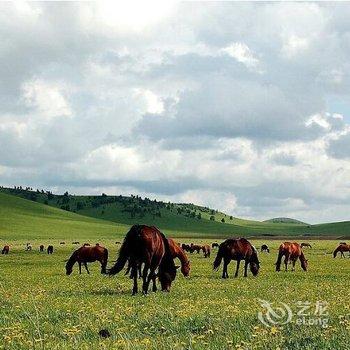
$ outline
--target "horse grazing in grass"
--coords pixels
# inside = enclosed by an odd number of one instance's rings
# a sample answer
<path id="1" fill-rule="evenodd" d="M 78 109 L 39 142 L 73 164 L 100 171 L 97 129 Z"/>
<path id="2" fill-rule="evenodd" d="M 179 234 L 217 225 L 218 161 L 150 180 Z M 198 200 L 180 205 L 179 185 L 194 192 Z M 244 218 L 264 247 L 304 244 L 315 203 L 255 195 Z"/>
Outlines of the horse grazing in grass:
<path id="1" fill-rule="evenodd" d="M 156 282 L 156 271 L 158 268 L 158 277 L 163 291 L 170 291 L 171 285 L 176 276 L 176 267 L 170 249 L 169 242 L 166 238 L 163 233 L 159 231 L 156 227 L 143 225 L 133 225 L 127 234 L 122 244 L 116 264 L 109 270 L 109 275 L 114 275 L 120 272 L 128 261 L 129 263 L 134 284 L 133 285 L 132 294 L 134 295 L 138 292 L 137 273 L 139 266 L 143 264 L 142 278 L 143 282 L 142 289 L 144 294 L 148 293 L 149 285 L 152 279 L 153 285 L 152 291 L 157 291 Z"/>
<path id="2" fill-rule="evenodd" d="M 39 247 L 39 251 L 42 252 L 44 252 L 44 245 L 40 245 Z"/>
<path id="3" fill-rule="evenodd" d="M 236 260 L 237 262 L 235 277 L 238 277 L 239 268 L 241 260 L 245 260 L 244 273 L 244 277 L 247 277 L 248 264 L 251 272 L 255 276 L 257 275 L 260 267 L 260 264 L 256 250 L 249 241 L 244 238 L 237 239 L 228 239 L 221 243 L 215 260 L 213 266 L 215 271 L 218 269 L 223 258 L 224 264 L 223 269 L 222 278 L 228 278 L 227 267 L 231 260 Z"/>
<path id="4" fill-rule="evenodd" d="M 190 245 L 188 244 L 184 244 L 184 242 L 181 246 L 181 247 L 184 251 L 192 253 L 193 252 Z"/>
<path id="5" fill-rule="evenodd" d="M 9 253 L 10 247 L 7 245 L 6 244 L 3 248 L 1 253 L 4 255 L 7 255 Z"/>
<path id="6" fill-rule="evenodd" d="M 287 271 L 288 267 L 288 263 L 291 262 L 292 264 L 292 271 L 296 270 L 295 269 L 295 264 L 298 259 L 300 260 L 301 266 L 304 271 L 307 271 L 308 263 L 308 259 L 307 261 L 305 257 L 300 245 L 298 243 L 294 242 L 293 243 L 289 242 L 285 242 L 280 245 L 279 250 L 277 261 L 275 265 L 276 265 L 276 271 L 280 271 L 281 264 L 283 255 L 284 257 L 285 271 Z"/>
<path id="7" fill-rule="evenodd" d="M 195 244 L 191 243 L 190 248 L 190 253 L 193 253 L 195 250 L 197 253 L 197 254 L 202 250 L 202 246 Z"/>
<path id="8" fill-rule="evenodd" d="M 208 245 L 206 244 L 201 247 L 205 258 L 209 258 L 211 253 L 211 247 Z"/>
<path id="9" fill-rule="evenodd" d="M 67 262 L 66 267 L 66 274 L 69 275 L 72 273 L 72 270 L 75 263 L 78 262 L 79 268 L 79 272 L 81 275 L 81 266 L 83 263 L 88 274 L 89 274 L 87 263 L 98 261 L 101 263 L 101 273 L 106 275 L 106 268 L 108 260 L 108 250 L 101 246 L 87 247 L 83 246 L 73 252 L 73 253 Z"/>
<path id="10" fill-rule="evenodd" d="M 188 277 L 190 272 L 190 262 L 187 257 L 184 251 L 173 239 L 169 238 L 168 238 L 170 253 L 173 259 L 177 258 L 180 260 L 181 264 L 181 270 L 182 274 L 186 277 Z"/>
<path id="11" fill-rule="evenodd" d="M 215 243 L 212 243 L 212 249 L 216 248 L 217 247 L 218 249 L 219 245 L 217 242 L 213 242 Z"/>
<path id="12" fill-rule="evenodd" d="M 47 248 L 47 254 L 51 255 L 52 253 L 53 255 L 54 247 L 51 245 L 49 245 Z"/>
<path id="13" fill-rule="evenodd" d="M 269 253 L 270 252 L 269 247 L 265 244 L 264 243 L 261 247 L 261 252 L 265 252 Z"/>
<path id="14" fill-rule="evenodd" d="M 341 253 L 341 257 L 344 257 L 345 258 L 344 252 L 350 252 L 350 245 L 348 244 L 341 244 L 334 250 L 333 255 L 333 256 L 335 259 L 339 251 Z M 350 254 L 349 255 L 350 257 Z"/>
<path id="15" fill-rule="evenodd" d="M 300 247 L 301 245 L 301 248 L 307 247 L 310 248 L 312 248 L 311 244 L 309 243 L 303 243 L 305 242 L 301 243 Z"/>

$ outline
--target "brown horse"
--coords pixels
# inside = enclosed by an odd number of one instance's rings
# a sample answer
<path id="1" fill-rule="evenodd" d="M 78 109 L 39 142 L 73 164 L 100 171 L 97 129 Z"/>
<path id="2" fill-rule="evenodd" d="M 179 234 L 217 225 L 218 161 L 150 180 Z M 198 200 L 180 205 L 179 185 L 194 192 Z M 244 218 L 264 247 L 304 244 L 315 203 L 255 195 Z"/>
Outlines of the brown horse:
<path id="1" fill-rule="evenodd" d="M 212 246 L 213 250 L 214 248 L 218 248 L 219 246 L 220 245 L 216 242 L 214 242 L 213 244 L 212 242 Z"/>
<path id="2" fill-rule="evenodd" d="M 209 258 L 211 253 L 211 247 L 208 245 L 206 244 L 201 247 L 201 248 L 203 252 L 205 258 Z"/>
<path id="3" fill-rule="evenodd" d="M 310 248 L 312 248 L 311 244 L 307 243 L 303 243 L 305 242 L 301 243 L 300 247 L 301 245 L 301 248 L 307 247 Z"/>
<path id="4" fill-rule="evenodd" d="M 39 250 L 40 252 L 44 252 L 44 245 L 40 245 Z"/>
<path id="5" fill-rule="evenodd" d="M 7 245 L 5 245 L 2 250 L 2 254 L 5 255 L 7 255 L 9 253 L 10 247 Z"/>
<path id="6" fill-rule="evenodd" d="M 51 255 L 52 253 L 53 255 L 54 247 L 51 245 L 49 245 L 47 248 L 47 254 Z"/>
<path id="7" fill-rule="evenodd" d="M 334 259 L 337 255 L 339 251 L 341 253 L 341 257 L 344 257 L 345 258 L 344 252 L 350 252 L 350 245 L 348 244 L 341 244 L 334 250 L 333 255 Z"/>
<path id="8" fill-rule="evenodd" d="M 218 252 L 215 260 L 213 266 L 216 271 L 219 267 L 222 259 L 224 260 L 224 264 L 223 269 L 222 278 L 228 278 L 227 267 L 231 260 L 236 260 L 237 262 L 235 277 L 238 277 L 239 268 L 241 260 L 245 260 L 244 273 L 244 277 L 247 277 L 248 264 L 252 273 L 255 277 L 257 275 L 260 267 L 260 263 L 258 259 L 257 251 L 256 250 L 249 241 L 244 238 L 240 238 L 238 239 L 228 239 L 220 244 Z"/>
<path id="9" fill-rule="evenodd" d="M 190 262 L 187 257 L 184 251 L 173 239 L 169 238 L 168 237 L 169 246 L 171 255 L 173 259 L 177 258 L 180 260 L 181 264 L 181 270 L 182 274 L 186 277 L 188 277 L 190 272 Z"/>
<path id="10" fill-rule="evenodd" d="M 153 285 L 152 291 L 157 291 L 156 282 L 156 271 L 158 268 L 158 277 L 163 291 L 170 291 L 170 287 L 176 276 L 176 267 L 170 251 L 169 243 L 163 233 L 159 231 L 156 227 L 152 227 L 144 225 L 133 225 L 127 234 L 122 244 L 116 264 L 109 270 L 109 275 L 114 275 L 120 272 L 128 261 L 131 268 L 131 275 L 134 281 L 132 293 L 134 295 L 138 292 L 137 277 L 137 271 L 143 263 L 143 269 L 142 273 L 143 283 L 142 289 L 144 294 L 148 293 L 149 285 L 152 279 Z"/>
<path id="11" fill-rule="evenodd" d="M 307 272 L 308 263 L 308 259 L 307 261 L 305 257 L 300 245 L 298 243 L 294 242 L 293 243 L 289 242 L 285 242 L 280 245 L 279 250 L 277 261 L 275 265 L 276 265 L 276 271 L 280 271 L 281 264 L 283 255 L 284 257 L 285 271 L 287 271 L 289 261 L 290 262 L 292 263 L 292 271 L 296 270 L 295 269 L 296 260 L 299 259 L 301 264 L 302 269 Z"/>
<path id="12" fill-rule="evenodd" d="M 81 275 L 81 266 L 83 263 L 88 274 L 89 274 L 87 263 L 92 262 L 99 261 L 101 264 L 101 273 L 106 275 L 106 269 L 108 258 L 108 250 L 102 246 L 86 247 L 83 246 L 73 252 L 66 265 L 66 274 L 69 275 L 72 273 L 72 268 L 77 261 L 79 265 L 79 272 Z"/>
<path id="13" fill-rule="evenodd" d="M 190 253 L 193 253 L 195 250 L 198 254 L 202 249 L 202 246 L 195 244 L 191 243 L 190 248 L 191 248 Z"/>

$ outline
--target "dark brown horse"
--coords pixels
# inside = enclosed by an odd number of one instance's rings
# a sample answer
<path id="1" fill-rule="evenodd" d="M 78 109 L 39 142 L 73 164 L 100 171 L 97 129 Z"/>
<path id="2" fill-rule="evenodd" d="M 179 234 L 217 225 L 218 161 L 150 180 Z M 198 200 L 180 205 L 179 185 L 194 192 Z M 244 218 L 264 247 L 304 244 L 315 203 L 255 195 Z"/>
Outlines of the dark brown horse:
<path id="1" fill-rule="evenodd" d="M 202 246 L 195 244 L 191 243 L 190 247 L 191 249 L 190 248 L 190 253 L 192 253 L 196 251 L 198 253 L 202 250 Z"/>
<path id="2" fill-rule="evenodd" d="M 337 255 L 339 251 L 341 253 L 341 257 L 344 257 L 345 258 L 344 252 L 350 252 L 350 245 L 348 244 L 341 244 L 334 250 L 333 255 L 334 259 Z"/>
<path id="3" fill-rule="evenodd" d="M 269 247 L 265 244 L 264 243 L 261 247 L 261 252 L 265 252 L 269 253 L 270 252 Z"/>
<path id="4" fill-rule="evenodd" d="M 224 264 L 223 269 L 222 278 L 228 278 L 227 267 L 231 260 L 236 260 L 237 262 L 235 277 L 238 277 L 239 268 L 241 260 L 245 260 L 244 273 L 244 277 L 247 277 L 247 270 L 249 265 L 251 271 L 254 276 L 257 275 L 260 267 L 260 263 L 258 259 L 257 251 L 256 250 L 249 241 L 244 238 L 237 239 L 228 239 L 220 244 L 218 252 L 215 260 L 213 266 L 216 271 L 219 267 L 223 258 Z"/>
<path id="5" fill-rule="evenodd" d="M 201 248 L 203 252 L 205 258 L 209 258 L 211 253 L 211 247 L 208 245 L 206 244 L 201 247 Z"/>
<path id="6" fill-rule="evenodd" d="M 278 256 L 276 264 L 276 271 L 280 271 L 282 259 L 284 255 L 285 272 L 286 270 L 287 272 L 288 264 L 290 261 L 292 264 L 292 271 L 294 271 L 296 262 L 299 258 L 301 265 L 302 269 L 307 272 L 308 263 L 308 259 L 307 261 L 305 257 L 300 245 L 298 243 L 294 242 L 293 243 L 289 242 L 285 242 L 280 245 L 279 250 Z"/>
<path id="7" fill-rule="evenodd" d="M 309 243 L 303 243 L 305 242 L 301 243 L 300 247 L 301 245 L 301 248 L 307 247 L 310 248 L 312 248 L 311 244 Z"/>
<path id="8" fill-rule="evenodd" d="M 66 274 L 69 275 L 72 273 L 72 270 L 75 263 L 78 262 L 79 266 L 79 272 L 81 275 L 81 266 L 83 263 L 88 274 L 89 274 L 87 263 L 98 261 L 101 263 L 101 273 L 106 275 L 106 268 L 108 260 L 108 250 L 101 246 L 87 247 L 83 246 L 73 252 L 66 265 Z"/>
<path id="9" fill-rule="evenodd" d="M 8 254 L 10 249 L 9 245 L 5 245 L 2 250 L 2 254 L 5 255 L 7 255 Z"/>
<path id="10" fill-rule="evenodd" d="M 40 245 L 39 250 L 40 252 L 44 252 L 44 245 Z"/>
<path id="11" fill-rule="evenodd" d="M 180 260 L 181 264 L 181 270 L 182 274 L 186 277 L 188 277 L 190 272 L 190 262 L 187 257 L 184 251 L 173 239 L 169 238 L 168 237 L 169 246 L 171 255 L 173 259 L 177 258 Z"/>
<path id="12" fill-rule="evenodd" d="M 169 291 L 172 283 L 176 276 L 176 269 L 173 258 L 170 251 L 169 243 L 163 233 L 159 231 L 156 227 L 152 227 L 144 225 L 133 225 L 127 234 L 122 244 L 116 264 L 109 270 L 109 275 L 114 275 L 120 272 L 128 261 L 131 268 L 131 275 L 134 281 L 132 293 L 134 295 L 138 292 L 137 277 L 137 271 L 143 263 L 143 269 L 142 273 L 143 283 L 142 289 L 144 294 L 148 293 L 149 285 L 152 279 L 153 285 L 152 291 L 157 291 L 156 282 L 156 271 L 158 268 L 158 276 L 162 290 Z"/>
<path id="13" fill-rule="evenodd" d="M 212 246 L 213 250 L 214 248 L 218 248 L 219 246 L 220 245 L 216 242 L 214 242 L 213 244 L 212 242 Z"/>
<path id="14" fill-rule="evenodd" d="M 47 254 L 51 255 L 52 253 L 53 255 L 54 247 L 51 245 L 49 245 L 47 248 Z"/>

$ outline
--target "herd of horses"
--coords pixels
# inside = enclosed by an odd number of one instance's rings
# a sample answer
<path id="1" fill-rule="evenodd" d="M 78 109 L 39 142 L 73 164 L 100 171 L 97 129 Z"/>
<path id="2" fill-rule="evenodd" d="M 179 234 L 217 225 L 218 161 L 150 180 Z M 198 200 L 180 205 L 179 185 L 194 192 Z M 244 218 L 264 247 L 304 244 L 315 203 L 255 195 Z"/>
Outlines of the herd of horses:
<path id="1" fill-rule="evenodd" d="M 191 267 L 186 252 L 193 253 L 202 251 L 205 258 L 209 258 L 212 250 L 217 248 L 217 254 L 212 266 L 216 271 L 223 262 L 222 278 L 228 278 L 228 265 L 234 259 L 237 263 L 234 277 L 238 276 L 240 264 L 244 260 L 244 277 L 248 277 L 248 267 L 253 276 L 257 276 L 260 268 L 260 262 L 258 256 L 258 251 L 246 238 L 230 238 L 219 244 L 215 242 L 211 245 L 181 244 L 165 236 L 160 230 L 153 226 L 139 225 L 133 225 L 126 235 L 121 245 L 117 259 L 111 268 L 107 270 L 108 258 L 108 250 L 104 247 L 97 243 L 93 246 L 86 244 L 74 251 L 66 263 L 66 274 L 70 275 L 73 270 L 73 266 L 78 263 L 80 275 L 83 265 L 89 275 L 88 263 L 99 261 L 101 265 L 101 273 L 111 276 L 120 273 L 126 266 L 126 274 L 133 280 L 132 295 L 138 294 L 138 279 L 142 278 L 142 293 L 148 293 L 150 283 L 152 282 L 152 291 L 157 291 L 157 280 L 159 281 L 162 291 L 170 291 L 171 286 L 176 277 L 178 266 L 174 264 L 174 259 L 179 258 L 181 265 L 181 271 L 185 278 L 189 276 Z M 279 246 L 277 260 L 275 264 L 276 271 L 281 271 L 282 259 L 285 266 L 285 272 L 287 270 L 290 263 L 294 272 L 296 263 L 299 259 L 302 270 L 307 271 L 308 267 L 308 261 L 305 257 L 302 248 L 312 248 L 309 243 L 284 242 Z M 342 241 L 333 253 L 334 259 L 340 251 L 341 257 L 345 257 L 344 252 L 350 252 L 350 246 Z M 269 253 L 271 249 L 264 243 L 260 248 L 261 252 Z M 2 249 L 2 254 L 8 254 L 11 248 L 7 245 Z M 51 244 L 47 248 L 47 254 L 52 254 L 54 250 Z M 39 251 L 44 252 L 44 246 L 40 244 Z"/>

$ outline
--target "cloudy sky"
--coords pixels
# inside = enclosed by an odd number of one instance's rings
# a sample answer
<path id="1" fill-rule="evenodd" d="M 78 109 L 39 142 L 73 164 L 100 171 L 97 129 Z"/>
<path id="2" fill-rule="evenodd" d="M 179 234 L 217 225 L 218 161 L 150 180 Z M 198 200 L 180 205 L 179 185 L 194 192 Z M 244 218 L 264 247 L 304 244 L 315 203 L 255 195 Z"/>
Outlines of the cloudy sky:
<path id="1" fill-rule="evenodd" d="M 0 184 L 5 185 L 29 185 L 61 192 L 67 190 L 73 193 L 139 194 L 165 200 L 197 203 L 223 210 L 235 216 L 262 219 L 278 216 L 291 216 L 311 223 L 350 220 L 350 3 L 152 3 L 130 4 L 101 3 L 0 3 Z"/>

